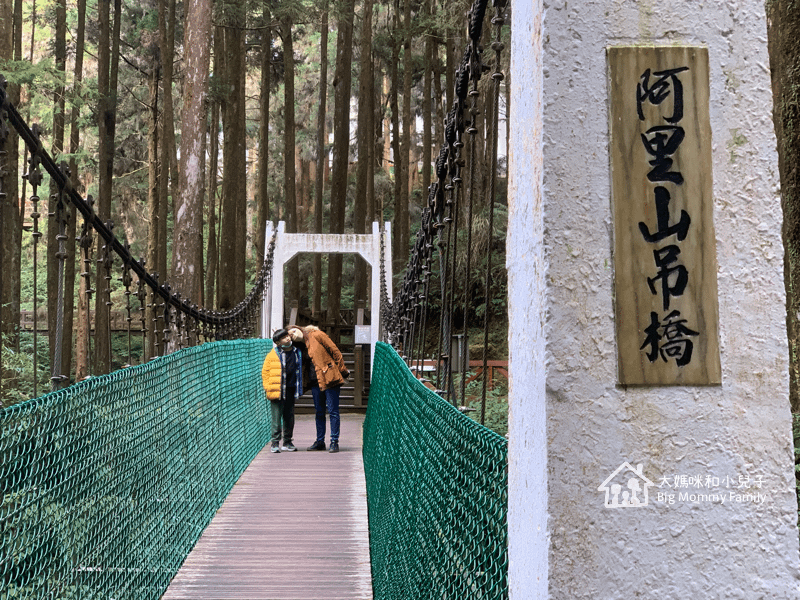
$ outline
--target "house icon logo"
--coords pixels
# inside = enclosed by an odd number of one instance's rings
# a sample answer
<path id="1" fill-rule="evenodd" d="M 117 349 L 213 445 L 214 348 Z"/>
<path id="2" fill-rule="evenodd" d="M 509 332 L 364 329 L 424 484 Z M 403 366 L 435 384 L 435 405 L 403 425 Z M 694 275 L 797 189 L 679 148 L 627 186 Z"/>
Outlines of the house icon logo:
<path id="1" fill-rule="evenodd" d="M 621 508 L 647 506 L 649 498 L 649 486 L 655 485 L 643 473 L 643 464 L 638 464 L 635 470 L 626 460 L 598 487 L 598 491 L 605 493 L 605 507 L 612 508 Z"/>

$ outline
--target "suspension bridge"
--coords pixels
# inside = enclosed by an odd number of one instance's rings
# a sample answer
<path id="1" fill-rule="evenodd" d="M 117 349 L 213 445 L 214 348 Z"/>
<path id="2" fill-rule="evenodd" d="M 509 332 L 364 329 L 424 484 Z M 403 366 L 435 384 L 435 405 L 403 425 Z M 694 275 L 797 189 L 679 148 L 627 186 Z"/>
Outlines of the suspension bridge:
<path id="1" fill-rule="evenodd" d="M 71 205 L 103 249 L 98 283 L 122 275 L 124 288 L 149 310 L 125 313 L 160 339 L 155 354 L 129 360 L 130 367 L 65 387 L 67 373 L 51 372 L 52 391 L 0 411 L 0 598 L 124 599 L 281 596 L 413 599 L 576 598 L 797 598 L 800 569 L 782 242 L 777 161 L 767 39 L 781 21 L 768 22 L 760 1 L 640 3 L 607 0 L 593 3 L 535 2 L 514 4 L 510 70 L 509 194 L 507 244 L 509 347 L 509 441 L 461 413 L 464 356 L 451 348 L 460 334 L 453 290 L 486 275 L 458 260 L 470 237 L 471 120 L 480 93 L 496 97 L 503 74 L 488 57 L 503 50 L 494 28 L 503 26 L 504 5 L 494 5 L 492 43 L 481 49 L 478 30 L 492 10 L 476 2 L 434 177 L 402 282 L 394 287 L 383 272 L 378 310 L 365 308 L 363 325 L 378 325 L 378 342 L 363 342 L 374 353 L 366 412 L 349 415 L 341 453 L 260 454 L 268 438 L 266 409 L 257 369 L 271 341 L 257 338 L 275 277 L 268 259 L 281 260 L 277 236 L 249 296 L 228 313 L 205 311 L 179 298 L 140 264 L 91 209 L 0 90 L 0 138 L 12 127 L 27 144 L 30 190 L 48 173 L 63 205 Z M 292 482 L 306 474 L 313 482 L 325 468 L 324 495 L 336 498 L 337 513 L 320 526 L 318 498 Z M 270 512 L 266 476 L 299 487 L 275 495 L 293 504 Z M 657 325 L 666 300 L 702 318 Z M 696 344 L 691 382 L 675 358 L 690 362 L 688 341 Z M 332 545 L 319 532 L 347 534 Z M 46 258 L 60 268 L 63 250 Z M 3 203 L 8 178 L 0 169 Z M 643 328 L 627 327 L 644 316 Z M 640 502 L 625 501 L 628 489 Z M 96 333 L 109 326 L 98 318 Z"/>
<path id="2" fill-rule="evenodd" d="M 281 268 L 291 245 L 279 227 L 269 230 L 264 262 L 249 295 L 230 312 L 208 312 L 182 299 L 138 262 L 70 183 L 68 173 L 44 149 L 36 126 L 29 126 L 0 89 L 3 113 L 0 137 L 13 128 L 27 144 L 34 241 L 38 240 L 39 190 L 44 170 L 58 189 L 52 225 L 60 228 L 57 247 L 50 249 L 60 275 L 57 306 L 64 306 L 65 214 L 70 203 L 84 221 L 83 236 L 97 235 L 104 250 L 97 281 L 111 281 L 113 263 L 121 264 L 126 299 L 136 295 L 141 308 L 139 332 L 159 331 L 156 356 L 107 375 L 89 378 L 69 386 L 58 357 L 53 361 L 52 391 L 0 411 L 0 586 L 3 598 L 145 599 L 150 598 L 507 598 L 507 441 L 459 411 L 468 364 L 467 353 L 453 354 L 457 245 L 470 249 L 475 186 L 463 186 L 464 172 L 477 170 L 475 152 L 462 156 L 481 77 L 491 70 L 493 106 L 492 174 L 497 172 L 497 133 L 504 2 L 494 3 L 493 67 L 484 69 L 479 44 L 488 3 L 478 0 L 470 12 L 470 40 L 457 73 L 455 101 L 446 119 L 446 137 L 436 162 L 436 172 L 402 284 L 393 298 L 385 232 L 374 225 L 372 246 L 373 290 L 365 343 L 370 351 L 370 383 L 366 417 L 347 416 L 340 455 L 314 453 L 277 456 L 262 453 L 270 438 L 269 413 L 260 380 L 260 365 L 272 342 L 257 336 L 283 320 Z M 437 330 L 438 352 L 429 357 L 423 342 L 429 330 Z M 439 295 L 439 322 L 428 322 L 428 301 Z M 63 323 L 59 318 L 54 335 L 57 346 L 63 342 Z M 453 223 L 469 223 L 467 239 Z M 494 215 L 495 177 L 488 192 Z M 129 303 L 124 309 L 129 325 L 135 317 Z M 467 260 L 467 277 L 491 277 L 474 272 Z M 490 325 L 486 310 L 484 348 Z M 34 308 L 33 340 L 39 329 Z M 108 287 L 87 293 L 109 294 Z"/>

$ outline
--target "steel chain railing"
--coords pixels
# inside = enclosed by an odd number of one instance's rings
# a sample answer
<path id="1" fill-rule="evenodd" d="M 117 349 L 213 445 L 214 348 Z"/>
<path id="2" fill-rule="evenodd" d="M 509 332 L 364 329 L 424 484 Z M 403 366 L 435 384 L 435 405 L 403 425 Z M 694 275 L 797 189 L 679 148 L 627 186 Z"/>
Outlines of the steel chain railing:
<path id="1" fill-rule="evenodd" d="M 160 342 L 156 341 L 157 348 L 163 355 L 170 335 L 177 350 L 185 340 L 206 341 L 249 337 L 257 333 L 262 298 L 271 276 L 275 237 L 270 242 L 267 256 L 248 295 L 232 309 L 225 311 L 214 311 L 201 308 L 171 290 L 169 283 L 159 283 L 158 274 L 146 272 L 144 260 L 135 260 L 130 253 L 130 246 L 121 242 L 113 233 L 114 224 L 110 221 L 103 221 L 94 211 L 92 198 L 83 199 L 71 183 L 69 170 L 63 163 L 60 168 L 41 143 L 39 127 L 35 124 L 30 127 L 12 104 L 6 92 L 7 82 L 0 74 L 0 131 L 7 131 L 7 123 L 13 127 L 25 143 L 29 155 L 27 172 L 24 176 L 31 185 L 32 193 L 34 232 L 34 245 L 42 234 L 38 230 L 38 190 L 43 178 L 42 169 L 48 173 L 57 188 L 57 206 L 58 248 L 55 256 L 59 263 L 60 300 L 63 295 L 63 264 L 66 258 L 63 210 L 66 202 L 70 202 L 85 221 L 80 241 L 83 252 L 84 270 L 81 275 L 89 279 L 89 252 L 92 230 L 98 234 L 100 251 L 98 262 L 97 277 L 106 281 L 105 286 L 85 290 L 89 300 L 93 293 L 106 294 L 106 304 L 110 303 L 110 284 L 114 255 L 119 258 L 124 270 L 123 281 L 135 274 L 139 283 L 138 298 L 143 301 L 149 288 L 150 305 L 158 309 L 156 319 L 163 321 L 161 328 L 157 322 L 151 323 L 155 331 L 161 330 Z M 53 389 L 58 389 L 66 378 L 60 371 L 60 361 L 54 361 L 52 377 Z M 63 302 L 59 300 L 56 339 L 61 340 Z M 37 267 L 37 257 L 34 249 L 34 271 Z M 38 327 L 34 326 L 34 347 Z M 198 326 L 190 332 L 187 328 L 194 325 Z M 61 347 L 54 350 L 60 354 Z"/>
<path id="2" fill-rule="evenodd" d="M 459 206 L 463 202 L 464 132 L 476 136 L 478 83 L 484 71 L 480 41 L 488 1 L 476 0 L 469 13 L 469 42 L 456 75 L 455 102 L 445 121 L 445 142 L 436 161 L 436 180 L 431 187 L 402 284 L 392 304 L 389 300 L 383 254 L 385 240 L 381 237 L 381 312 L 384 341 L 376 347 L 367 415 L 364 425 L 363 456 L 366 478 L 374 597 L 378 600 L 433 599 L 508 599 L 507 498 L 507 441 L 455 409 L 457 401 L 453 372 L 460 369 L 460 396 L 465 399 L 466 351 L 456 365 L 451 354 L 457 259 L 459 252 Z M 494 156 L 491 160 L 488 248 L 491 252 L 496 169 L 499 85 L 504 77 L 500 67 L 506 0 L 494 0 L 492 49 L 495 53 L 489 140 Z M 438 285 L 441 304 L 436 361 L 436 390 L 430 390 L 418 377 L 424 366 L 425 341 L 435 255 L 438 259 Z M 464 347 L 468 344 L 466 322 L 477 162 L 474 142 L 468 145 L 470 182 L 464 221 L 466 225 L 466 281 L 464 287 Z M 488 259 L 485 273 L 484 370 L 486 374 L 491 263 Z M 485 416 L 486 376 L 481 401 L 481 424 Z"/>
<path id="3" fill-rule="evenodd" d="M 396 352 L 387 344 L 379 343 L 376 350 L 367 416 L 364 424 L 363 457 L 366 478 L 374 597 L 378 600 L 470 599 L 475 600 L 503 599 L 508 597 L 507 568 L 507 441 L 464 415 L 416 379 Z"/>
<path id="4" fill-rule="evenodd" d="M 388 295 L 381 295 L 385 317 L 384 340 L 392 344 L 410 367 L 420 370 L 423 360 L 434 253 L 436 248 L 441 306 L 439 325 L 436 378 L 436 391 L 456 405 L 458 401 L 452 373 L 460 372 L 460 399 L 464 401 L 467 364 L 465 351 L 461 351 L 459 363 L 454 364 L 452 353 L 454 302 L 456 294 L 456 263 L 459 252 L 459 211 L 464 199 L 463 171 L 466 161 L 462 154 L 465 145 L 464 132 L 473 138 L 477 132 L 475 124 L 479 114 L 478 101 L 478 84 L 485 71 L 493 70 L 481 60 L 483 51 L 480 42 L 489 0 L 475 0 L 469 12 L 468 34 L 469 40 L 456 74 L 454 103 L 445 119 L 445 139 L 435 163 L 435 179 L 428 191 L 428 198 L 402 283 L 393 303 L 389 304 Z M 491 105 L 489 140 L 493 154 L 490 166 L 489 207 L 489 250 L 492 236 L 496 169 L 499 86 L 504 77 L 500 67 L 502 50 L 501 33 L 505 20 L 506 0 L 493 0 L 495 12 L 491 22 L 494 27 L 492 49 L 495 53 Z M 478 162 L 474 141 L 468 145 L 469 162 L 468 166 L 469 182 L 464 220 L 466 237 L 464 253 L 466 265 L 463 287 L 463 306 L 459 307 L 463 316 L 463 348 L 468 347 L 467 317 L 471 276 L 471 248 Z M 489 297 L 485 301 L 484 337 L 484 363 L 487 357 Z M 487 295 L 491 285 L 491 262 L 487 261 L 485 283 Z M 482 392 L 482 416 L 485 410 L 486 391 Z M 386 275 L 382 270 L 382 287 Z"/>
<path id="5" fill-rule="evenodd" d="M 0 597 L 11 599 L 137 600 L 158 599 L 242 472 L 270 438 L 269 416 L 258 372 L 271 340 L 239 340 L 203 344 L 107 375 L 97 377 L 0 411 Z"/>

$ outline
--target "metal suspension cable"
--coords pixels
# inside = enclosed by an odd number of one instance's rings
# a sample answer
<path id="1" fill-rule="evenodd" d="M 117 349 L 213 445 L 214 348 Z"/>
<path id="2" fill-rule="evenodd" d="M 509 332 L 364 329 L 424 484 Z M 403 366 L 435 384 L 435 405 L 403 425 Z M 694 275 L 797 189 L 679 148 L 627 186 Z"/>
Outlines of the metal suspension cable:
<path id="1" fill-rule="evenodd" d="M 134 260 L 128 249 L 117 239 L 112 230 L 113 224 L 101 220 L 94 212 L 92 207 L 72 186 L 68 176 L 57 167 L 54 161 L 40 143 L 38 127 L 29 128 L 6 95 L 6 80 L 0 75 L 0 104 L 9 121 L 32 151 L 32 159 L 44 168 L 67 197 L 108 247 L 112 251 L 130 266 L 131 270 L 168 306 L 202 323 L 221 328 L 237 320 L 261 293 L 260 289 L 272 270 L 269 258 L 263 263 L 255 284 L 246 298 L 232 309 L 222 312 L 202 310 L 171 293 L 168 284 L 160 285 L 155 275 L 146 272 L 143 261 Z"/>
<path id="2" fill-rule="evenodd" d="M 31 215 L 33 222 L 33 286 L 34 290 L 33 299 L 33 385 L 34 397 L 38 396 L 38 244 L 42 235 L 38 228 L 38 222 L 40 215 L 38 205 L 40 199 L 38 195 L 38 187 L 41 182 L 41 173 L 38 167 L 39 160 L 36 154 L 31 151 L 29 161 L 29 169 L 25 177 L 31 184 L 31 190 L 32 194 L 30 198 L 33 209 Z M 34 126 L 37 137 L 38 135 L 38 126 Z"/>
<path id="3" fill-rule="evenodd" d="M 66 257 L 65 243 L 67 239 L 66 230 L 67 223 L 62 190 L 58 190 L 57 195 L 55 216 L 58 226 L 58 233 L 56 237 L 58 244 L 58 250 L 56 256 L 58 261 L 57 278 L 57 310 L 55 343 L 51 382 L 51 390 L 58 390 L 66 377 L 61 372 L 63 337 L 63 327 L 64 313 L 63 309 L 65 288 L 64 281 L 64 276 Z M 62 162 L 62 169 L 66 167 Z"/>
<path id="4" fill-rule="evenodd" d="M 164 303 L 165 309 L 169 307 L 216 329 L 223 329 L 235 322 L 241 322 L 240 317 L 245 311 L 263 292 L 263 286 L 271 271 L 269 256 L 264 262 L 254 285 L 247 297 L 230 310 L 220 312 L 200 309 L 171 293 L 168 284 L 160 285 L 156 276 L 146 271 L 143 262 L 134 260 L 129 251 L 116 237 L 112 231 L 113 225 L 109 222 L 103 222 L 98 215 L 94 213 L 92 206 L 74 189 L 68 176 L 59 169 L 51 156 L 42 146 L 39 138 L 40 134 L 37 126 L 29 127 L 9 99 L 6 92 L 7 80 L 0 74 L 0 105 L 5 116 L 27 145 L 32 156 L 31 160 L 43 167 L 69 200 L 97 233 L 106 245 L 124 262 L 130 264 L 132 270 L 152 291 Z"/>
<path id="5" fill-rule="evenodd" d="M 491 253 L 494 221 L 498 147 L 499 107 L 500 85 L 504 78 L 501 68 L 501 55 L 504 45 L 501 41 L 501 35 L 502 27 L 505 21 L 504 14 L 506 0 L 494 0 L 495 15 L 492 19 L 492 23 L 495 27 L 495 38 L 491 46 L 495 53 L 495 69 L 492 75 L 493 83 L 493 101 L 491 119 L 491 162 L 489 188 L 489 194 L 490 204 L 487 241 L 487 254 L 484 284 L 484 321 L 483 326 L 482 387 L 480 417 L 480 423 L 485 424 L 487 387 L 489 382 L 488 369 L 488 354 L 490 314 L 489 305 L 491 298 Z"/>
<path id="6" fill-rule="evenodd" d="M 476 76 L 471 76 L 472 89 L 469 94 L 473 104 L 470 109 L 471 118 L 470 125 L 467 131 L 470 135 L 470 150 L 469 154 L 470 176 L 469 199 L 467 209 L 467 224 L 466 259 L 464 281 L 463 322 L 463 339 L 460 351 L 460 399 L 462 404 L 466 405 L 466 376 L 468 368 L 468 347 L 469 343 L 468 320 L 469 296 L 471 277 L 472 237 L 473 229 L 473 217 L 477 167 L 476 162 L 476 146 L 475 139 L 478 131 L 474 124 L 478 114 L 477 103 L 477 97 L 479 93 L 477 89 L 477 80 Z M 478 59 L 480 51 L 476 49 L 473 55 L 473 60 L 470 65 L 470 69 L 482 69 Z M 473 44 L 477 43 L 473 39 Z"/>
<path id="7" fill-rule="evenodd" d="M 469 203 L 466 207 L 466 277 L 458 276 L 460 205 L 465 196 L 462 175 L 465 161 L 461 154 L 464 147 L 463 135 L 468 127 L 471 137 L 475 137 L 477 109 L 477 84 L 484 70 L 490 70 L 482 64 L 480 41 L 488 0 L 475 0 L 469 12 L 469 40 L 456 73 L 454 101 L 445 119 L 445 137 L 435 164 L 435 179 L 428 191 L 428 203 L 423 215 L 417 240 L 407 265 L 405 276 L 386 319 L 387 337 L 411 367 L 416 358 L 418 372 L 424 363 L 425 331 L 428 308 L 428 278 L 431 272 L 432 253 L 426 252 L 428 248 L 436 248 L 438 254 L 441 302 L 436 360 L 436 391 L 454 403 L 457 402 L 453 377 L 455 369 L 452 342 L 453 321 L 456 315 L 453 306 L 457 291 L 457 277 L 464 280 L 463 328 L 464 334 L 460 365 L 462 400 L 466 378 L 466 350 L 468 346 L 467 316 L 472 263 L 471 251 L 476 188 L 477 144 L 471 143 L 469 166 L 470 172 Z M 497 166 L 495 142 L 493 147 L 492 177 Z M 467 110 L 471 113 L 469 119 L 464 118 Z M 471 98 L 471 105 L 467 107 L 467 98 Z M 492 180 L 491 195 L 496 183 Z M 502 21 L 496 21 L 498 28 L 502 26 Z M 500 49 L 493 47 L 498 57 Z M 495 7 L 506 5 L 495 2 Z"/>

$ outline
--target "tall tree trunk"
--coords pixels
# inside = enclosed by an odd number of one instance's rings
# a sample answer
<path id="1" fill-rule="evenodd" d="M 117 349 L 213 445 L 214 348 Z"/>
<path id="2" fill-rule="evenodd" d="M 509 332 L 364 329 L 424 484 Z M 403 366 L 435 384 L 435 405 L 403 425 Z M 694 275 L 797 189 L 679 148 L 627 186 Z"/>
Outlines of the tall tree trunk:
<path id="1" fill-rule="evenodd" d="M 151 70 L 148 81 L 149 94 L 148 111 L 148 218 L 149 222 L 148 235 L 148 244 L 146 264 L 151 271 L 158 271 L 160 248 L 160 204 L 162 200 L 160 192 L 159 154 L 158 99 L 160 67 L 160 51 L 156 45 L 152 50 L 153 58 Z M 155 345 L 158 335 L 154 322 L 156 317 L 152 296 L 147 303 L 145 314 L 145 320 L 147 331 L 144 347 L 144 353 L 147 360 L 155 355 Z"/>
<path id="2" fill-rule="evenodd" d="M 282 20 L 282 34 L 284 55 L 284 89 L 285 93 L 284 110 L 285 116 L 284 139 L 284 182 L 286 231 L 292 233 L 298 232 L 296 181 L 295 112 L 294 63 L 292 33 L 292 17 L 287 15 Z M 287 265 L 287 280 L 286 288 L 288 297 L 291 302 L 299 301 L 299 257 L 295 256 Z"/>
<path id="3" fill-rule="evenodd" d="M 317 165 L 315 176 L 314 211 L 314 233 L 322 233 L 323 227 L 323 201 L 324 179 L 327 161 L 326 142 L 326 118 L 328 85 L 327 81 L 328 61 L 328 1 L 324 0 L 321 27 L 320 52 L 319 111 L 317 121 L 316 155 Z M 322 256 L 318 252 L 314 257 L 314 288 L 312 306 L 312 314 L 316 316 L 320 315 L 321 311 L 322 281 Z"/>
<path id="4" fill-rule="evenodd" d="M 374 129 L 372 163 L 371 167 L 373 196 L 374 200 L 372 219 L 381 223 L 384 221 L 384 203 L 385 191 L 378 196 L 374 187 L 374 180 L 377 169 L 382 169 L 386 172 L 387 137 L 384 131 L 386 98 L 389 97 L 384 92 L 386 77 L 385 70 L 380 60 L 376 58 L 373 64 L 375 101 L 373 107 L 373 125 Z"/>
<path id="5" fill-rule="evenodd" d="M 211 104 L 211 128 L 209 138 L 209 161 L 207 193 L 208 201 L 208 236 L 206 282 L 206 298 L 205 307 L 212 310 L 217 306 L 216 293 L 216 286 L 218 266 L 217 223 L 217 179 L 218 157 L 219 113 L 219 103 L 213 98 Z M 218 72 L 215 67 L 214 72 Z"/>
<path id="6" fill-rule="evenodd" d="M 378 103 L 375 99 L 380 99 L 380 95 L 379 78 L 375 76 L 375 58 L 371 56 L 369 65 L 370 79 L 369 92 L 371 96 L 369 103 L 370 116 L 368 120 L 370 128 L 368 134 L 368 140 L 369 146 L 368 150 L 367 185 L 366 193 L 367 201 L 367 213 L 366 217 L 367 231 L 371 231 L 371 222 L 375 220 L 381 220 L 376 218 L 375 178 L 377 141 L 376 128 L 376 112 Z M 370 16 L 374 11 L 374 2 L 371 7 Z M 374 25 L 370 24 L 370 31 Z M 370 51 L 372 45 L 370 42 Z"/>
<path id="7" fill-rule="evenodd" d="M 98 0 L 98 11 L 100 31 L 98 45 L 98 90 L 99 94 L 98 127 L 98 162 L 99 182 L 97 215 L 103 222 L 110 221 L 113 166 L 113 140 L 114 136 L 116 93 L 111 84 L 111 43 L 110 0 Z M 110 292 L 110 283 L 103 278 L 102 270 L 98 267 L 98 272 L 95 301 L 95 370 L 97 374 L 108 373 L 111 365 L 110 348 L 110 310 L 107 304 Z M 97 245 L 98 261 L 101 259 L 105 240 L 99 239 Z"/>
<path id="8" fill-rule="evenodd" d="M 415 121 L 412 117 L 411 105 L 412 63 L 412 43 L 411 0 L 404 0 L 404 22 L 403 37 L 404 41 L 403 62 L 403 79 L 402 146 L 401 150 L 403 162 L 402 161 L 401 198 L 397 205 L 396 226 L 401 230 L 400 255 L 406 263 L 408 255 L 408 247 L 410 234 L 409 207 L 411 200 L 411 194 L 410 183 L 412 170 L 416 170 L 416 161 L 412 162 L 411 144 L 412 138 L 412 132 L 415 128 Z"/>
<path id="9" fill-rule="evenodd" d="M 86 26 L 86 0 L 78 0 L 78 30 L 75 43 L 75 57 L 74 78 L 72 89 L 73 105 L 70 117 L 69 134 L 69 151 L 73 156 L 69 162 L 69 167 L 72 174 L 72 184 L 76 189 L 81 190 L 81 183 L 78 177 L 78 164 L 74 157 L 80 145 L 80 133 L 79 124 L 80 110 L 78 102 L 80 98 L 83 79 L 83 53 L 85 44 Z M 89 337 L 91 333 L 88 326 L 87 319 L 90 310 L 87 292 L 90 288 L 91 274 L 91 265 L 85 265 L 80 251 L 76 251 L 76 256 L 73 262 L 73 270 L 77 262 L 78 271 L 82 273 L 86 270 L 88 277 L 81 276 L 79 280 L 78 297 L 78 310 L 75 340 L 75 380 L 80 381 L 89 375 Z M 73 236 L 77 225 L 76 219 L 73 217 L 71 224 Z"/>
<path id="10" fill-rule="evenodd" d="M 18 137 L 11 127 L 2 150 L 6 153 L 2 165 L 4 175 L 2 181 L 2 195 L 0 195 L 0 264 L 4 265 L 3 273 L 0 282 L 0 346 L 17 347 L 20 316 L 19 309 L 20 277 L 19 261 L 21 245 L 22 218 L 20 204 L 18 200 Z M 15 12 L 12 0 L 1 0 L 0 5 L 0 59 L 7 60 L 15 58 L 14 47 L 15 32 Z M 16 385 L 12 372 L 8 372 L 0 360 L 0 408 L 5 404 L 7 390 Z M 8 84 L 6 90 L 13 104 L 18 105 L 19 93 L 15 86 Z M 7 381 L 8 388 L 3 386 L 2 381 Z M 21 21 L 17 19 L 16 24 L 19 25 Z"/>
<path id="11" fill-rule="evenodd" d="M 177 152 L 175 138 L 175 115 L 172 91 L 174 80 L 174 70 L 173 65 L 174 59 L 176 15 L 176 0 L 160 0 L 158 13 L 159 23 L 159 39 L 164 92 L 163 93 L 163 108 L 162 144 L 165 149 L 165 155 L 163 167 L 165 176 L 165 183 L 169 182 L 169 192 L 173 214 L 178 195 L 178 175 Z M 166 277 L 166 255 L 164 255 L 162 277 Z M 163 135 L 164 130 L 170 135 Z"/>
<path id="12" fill-rule="evenodd" d="M 232 309 L 245 295 L 245 276 L 246 236 L 240 234 L 245 230 L 245 216 L 246 200 L 245 189 L 246 171 L 245 120 L 244 103 L 245 99 L 244 24 L 244 7 L 230 2 L 226 7 L 226 27 L 221 28 L 224 64 L 222 71 L 225 93 L 222 108 L 223 134 L 224 138 L 223 157 L 220 266 L 220 272 L 226 275 L 220 279 L 219 292 L 219 309 L 224 310 Z"/>
<path id="13" fill-rule="evenodd" d="M 168 230 L 167 223 L 169 211 L 175 201 L 177 182 L 177 170 L 175 156 L 174 114 L 172 93 L 173 81 L 174 33 L 175 13 L 175 0 L 158 0 L 159 40 L 163 86 L 163 110 L 161 116 L 160 146 L 159 207 L 158 258 L 156 268 L 162 283 L 166 282 L 168 272 L 167 249 Z M 165 349 L 161 348 L 161 354 Z"/>
<path id="14" fill-rule="evenodd" d="M 372 0 L 364 0 L 361 34 L 360 53 L 360 69 L 357 144 L 358 155 L 355 202 L 353 214 L 354 230 L 355 234 L 365 234 L 373 213 L 369 208 L 374 203 L 370 195 L 375 189 L 368 185 L 372 160 L 374 128 L 373 124 L 374 80 L 372 72 L 372 18 L 373 4 Z M 366 301 L 367 293 L 367 262 L 358 254 L 355 258 L 355 288 L 354 297 L 357 303 Z"/>
<path id="15" fill-rule="evenodd" d="M 441 80 L 442 73 L 440 68 L 439 57 L 439 47 L 437 42 L 433 48 L 432 62 L 433 64 L 433 91 L 435 100 L 433 103 L 433 117 L 435 137 L 433 144 L 435 151 L 432 157 L 434 161 L 438 155 L 438 151 L 444 141 L 444 135 L 443 131 L 444 127 L 443 123 L 446 112 L 443 95 Z"/>
<path id="16" fill-rule="evenodd" d="M 195 303 L 202 302 L 203 292 L 202 266 L 203 262 L 203 246 L 202 241 L 204 193 L 205 140 L 207 121 L 205 101 L 207 97 L 211 34 L 211 0 L 190 0 L 186 5 L 186 20 L 184 44 L 184 78 L 178 206 L 175 212 L 173 238 L 172 281 L 173 289 Z"/>
<path id="17" fill-rule="evenodd" d="M 405 200 L 407 208 L 407 199 L 402 196 L 404 173 L 402 163 L 409 157 L 401 152 L 400 112 L 399 113 L 398 98 L 400 85 L 399 78 L 400 49 L 401 43 L 400 12 L 399 0 L 395 0 L 394 9 L 394 21 L 392 53 L 391 76 L 390 106 L 392 125 L 392 153 L 394 161 L 394 221 L 392 229 L 392 241 L 393 273 L 396 279 L 400 274 L 405 265 L 406 248 L 402 244 L 402 227 L 400 223 L 403 216 L 403 204 Z M 391 281 L 386 284 L 392 285 Z"/>
<path id="18" fill-rule="evenodd" d="M 48 250 L 47 271 L 47 296 L 50 372 L 55 376 L 63 375 L 68 376 L 70 368 L 63 370 L 63 360 L 59 360 L 59 364 L 54 364 L 55 357 L 70 356 L 70 351 L 63 352 L 63 340 L 65 306 L 59 306 L 58 289 L 60 284 L 65 286 L 64 273 L 59 268 L 59 243 L 57 239 L 61 225 L 57 219 L 67 219 L 67 202 L 62 202 L 62 213 L 57 212 L 58 187 L 51 178 L 48 206 L 47 246 Z M 54 43 L 54 54 L 55 68 L 60 74 L 61 80 L 54 89 L 53 122 L 51 155 L 57 163 L 64 150 L 65 108 L 66 52 L 66 0 L 57 0 L 54 7 L 56 20 Z M 72 254 L 68 250 L 74 247 L 74 242 L 71 247 L 67 245 L 65 239 L 64 248 L 68 257 Z M 60 381 L 53 381 L 54 385 L 60 387 Z M 63 310 L 61 319 L 58 318 L 59 310 Z M 63 302 L 68 293 L 64 292 Z M 60 326 L 61 336 L 58 336 Z"/>
<path id="19" fill-rule="evenodd" d="M 86 0 L 77 0 L 78 20 L 76 38 L 76 51 L 73 72 L 73 87 L 72 91 L 73 105 L 70 118 L 70 138 L 69 153 L 73 156 L 70 160 L 70 168 L 72 184 L 75 189 L 81 190 L 81 183 L 78 176 L 78 166 L 74 156 L 78 152 L 80 141 L 79 119 L 80 111 L 78 101 L 82 92 L 83 60 L 85 41 L 85 24 Z M 67 287 L 64 324 L 64 349 L 71 349 L 73 341 L 74 303 L 74 282 L 77 268 L 83 270 L 82 258 L 76 250 L 72 260 L 68 261 L 65 278 L 67 282 L 72 282 Z M 85 370 L 88 353 L 88 333 L 85 320 L 79 317 L 83 313 L 79 312 L 75 339 L 76 371 L 76 381 L 79 380 L 79 365 L 83 364 Z M 70 202 L 70 219 L 68 225 L 68 233 L 67 248 L 77 249 L 75 241 L 77 221 L 75 208 Z M 85 303 L 85 289 L 79 285 L 79 299 L 83 297 Z M 71 366 L 68 361 L 62 372 L 68 373 Z M 64 359 L 70 361 L 70 353 L 65 352 Z M 80 284 L 85 285 L 85 277 L 80 277 Z"/>
<path id="20" fill-rule="evenodd" d="M 423 95 L 422 104 L 423 126 L 422 171 L 422 197 L 424 206 L 428 196 L 428 189 L 431 183 L 432 143 L 432 104 L 431 100 L 433 65 L 433 56 L 434 38 L 432 28 L 426 28 L 425 35 L 425 56 L 423 74 Z M 428 0 L 424 6 L 430 18 L 429 22 L 433 24 L 434 1 Z"/>
<path id="21" fill-rule="evenodd" d="M 777 141 L 781 190 L 781 202 L 784 216 L 783 235 L 785 254 L 784 273 L 787 301 L 787 326 L 790 362 L 790 400 L 792 412 L 800 413 L 800 312 L 800 70 L 800 46 L 797 41 L 800 34 L 800 12 L 793 0 L 774 0 L 767 3 L 768 47 L 769 51 L 774 105 L 773 118 Z"/>
<path id="22" fill-rule="evenodd" d="M 221 172 L 219 161 L 220 148 L 219 143 L 219 138 L 223 125 L 222 121 L 223 117 L 224 101 L 217 95 L 215 100 L 217 120 L 215 124 L 217 131 L 216 138 L 213 142 L 212 155 L 216 166 L 214 170 L 214 181 L 213 186 L 215 195 L 216 217 L 217 224 L 215 249 L 216 249 L 215 308 L 219 310 L 221 297 L 222 271 L 221 267 L 223 250 L 222 235 L 222 218 L 224 210 L 224 203 Z M 213 68 L 217 82 L 218 90 L 223 89 L 227 84 L 227 80 L 223 72 L 225 65 L 223 29 L 215 26 L 214 31 L 214 49 Z M 216 74 L 220 74 L 218 78 Z"/>
<path id="23" fill-rule="evenodd" d="M 269 150 L 269 120 L 272 52 L 272 34 L 269 25 L 271 18 L 269 2 L 264 1 L 262 10 L 264 28 L 262 32 L 261 46 L 261 75 L 260 116 L 258 168 L 257 216 L 255 226 L 255 252 L 257 259 L 256 264 L 262 264 L 265 246 L 265 229 L 266 223 L 270 218 L 270 206 L 268 182 Z"/>
<path id="24" fill-rule="evenodd" d="M 329 227 L 330 233 L 344 233 L 347 190 L 349 151 L 352 46 L 354 11 L 354 0 L 344 0 L 338 26 L 336 71 L 334 82 L 334 136 L 332 177 L 331 186 L 331 215 Z M 334 254 L 329 257 L 328 288 L 328 321 L 337 326 L 340 320 L 342 277 L 342 254 Z M 334 333 L 338 338 L 338 328 Z"/>
<path id="25" fill-rule="evenodd" d="M 448 27 L 446 30 L 446 60 L 445 65 L 446 99 L 445 114 L 447 114 L 451 109 L 455 100 L 455 71 L 458 66 L 457 61 L 459 60 L 456 53 L 456 33 Z"/>
<path id="26" fill-rule="evenodd" d="M 384 74 L 383 81 L 383 90 L 386 97 L 386 103 L 390 108 L 389 114 L 384 114 L 382 125 L 382 166 L 387 175 L 391 177 L 394 170 L 392 155 L 392 139 L 393 115 L 391 114 L 392 96 L 396 91 L 393 78 L 396 74 L 397 65 L 396 60 L 399 60 L 399 53 L 395 52 L 396 41 L 392 33 L 392 63 Z"/>

